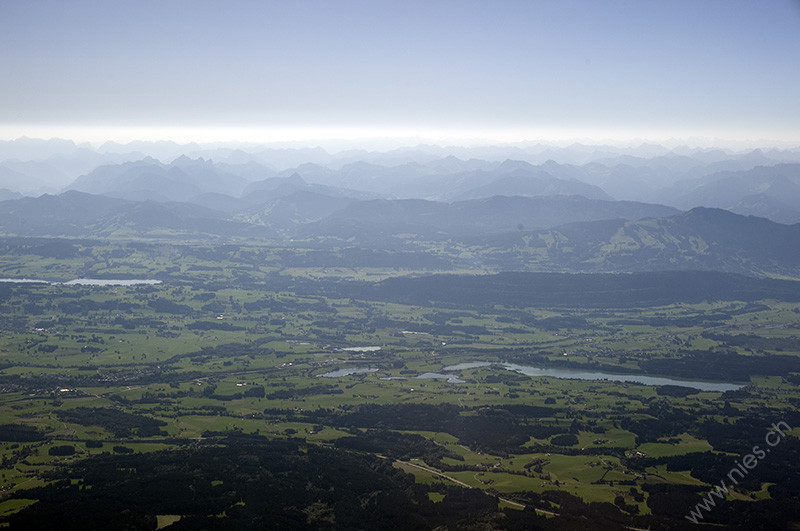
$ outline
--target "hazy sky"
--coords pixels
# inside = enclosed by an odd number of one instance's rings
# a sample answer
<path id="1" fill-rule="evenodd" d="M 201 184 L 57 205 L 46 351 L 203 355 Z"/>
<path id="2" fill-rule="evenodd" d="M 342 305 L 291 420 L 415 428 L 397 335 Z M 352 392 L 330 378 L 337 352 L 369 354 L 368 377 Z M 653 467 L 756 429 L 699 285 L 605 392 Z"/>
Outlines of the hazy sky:
<path id="1" fill-rule="evenodd" d="M 363 135 L 483 137 L 505 140 L 573 138 L 681 137 L 762 138 L 800 142 L 800 0 L 436 1 L 329 0 L 325 1 L 72 1 L 0 0 L 0 138 L 61 135 L 93 140 L 131 137 L 265 140 L 309 136 Z"/>

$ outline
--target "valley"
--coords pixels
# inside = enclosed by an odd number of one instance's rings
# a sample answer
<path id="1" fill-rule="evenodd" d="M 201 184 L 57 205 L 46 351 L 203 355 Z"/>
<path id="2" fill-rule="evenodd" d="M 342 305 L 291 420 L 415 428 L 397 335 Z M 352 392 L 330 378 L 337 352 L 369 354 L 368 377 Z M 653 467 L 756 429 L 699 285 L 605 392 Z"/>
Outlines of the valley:
<path id="1" fill-rule="evenodd" d="M 264 520 L 313 527 L 347 525 L 352 517 L 387 526 L 403 506 L 403 521 L 482 522 L 496 528 L 673 528 L 691 524 L 683 517 L 776 422 L 790 427 L 778 448 L 733 489 L 722 510 L 706 514 L 707 522 L 730 525 L 755 517 L 776 524 L 797 518 L 788 505 L 798 492 L 796 464 L 800 368 L 797 328 L 800 294 L 794 282 L 700 272 L 613 274 L 518 273 L 469 275 L 406 269 L 398 279 L 396 268 L 373 263 L 374 253 L 326 250 L 326 264 L 334 257 L 354 261 L 341 268 L 291 264 L 303 251 L 254 244 L 218 246 L 167 243 L 5 238 L 1 276 L 58 281 L 63 283 L 1 282 L 2 303 L 0 436 L 4 487 L 0 513 L 11 527 L 42 528 L 69 505 L 83 508 L 74 525 L 93 527 L 103 522 L 168 529 L 205 527 L 213 521 L 251 527 Z M 280 464 L 292 459 L 293 477 L 326 462 L 312 490 L 295 490 Z M 76 278 L 153 279 L 147 284 L 65 282 Z M 281 476 L 287 498 L 258 496 Z M 256 476 L 235 472 L 252 458 L 259 460 Z M 122 495 L 130 489 L 142 493 L 143 481 L 156 498 Z M 358 484 L 346 479 L 353 474 L 366 474 Z"/>

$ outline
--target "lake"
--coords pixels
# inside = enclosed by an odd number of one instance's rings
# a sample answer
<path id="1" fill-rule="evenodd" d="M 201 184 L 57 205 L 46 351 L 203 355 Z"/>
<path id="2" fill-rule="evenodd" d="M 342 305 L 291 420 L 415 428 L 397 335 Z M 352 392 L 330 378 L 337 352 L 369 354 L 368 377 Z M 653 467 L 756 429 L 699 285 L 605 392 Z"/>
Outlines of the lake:
<path id="1" fill-rule="evenodd" d="M 437 373 L 427 372 L 429 373 L 424 373 L 418 376 L 414 377 L 414 379 L 445 379 L 449 383 L 464 383 L 465 381 L 458 378 L 451 374 L 447 374 Z"/>
<path id="2" fill-rule="evenodd" d="M 672 385 L 695 388 L 704 391 L 712 391 L 721 392 L 739 389 L 742 385 L 724 383 L 684 380 L 665 377 L 634 374 L 618 374 L 579 369 L 538 367 L 505 363 L 477 362 L 468 362 L 444 367 L 442 371 L 457 371 L 494 365 L 500 366 L 507 370 L 511 370 L 529 376 L 543 376 L 566 379 L 597 380 L 605 380 L 635 383 L 656 386 Z"/>
<path id="3" fill-rule="evenodd" d="M 333 378 L 340 377 L 355 374 L 366 373 L 370 373 L 377 372 L 379 369 L 361 368 L 349 368 L 345 369 L 339 369 L 323 374 L 317 376 L 320 377 Z"/>
<path id="4" fill-rule="evenodd" d="M 147 279 L 110 280 L 100 279 L 90 279 L 80 278 L 61 283 L 59 284 L 68 285 L 79 285 L 102 286 L 122 286 L 145 285 L 161 284 L 161 280 Z"/>
<path id="5" fill-rule="evenodd" d="M 60 282 L 21 278 L 0 278 L 0 282 L 13 283 L 41 283 L 55 285 L 78 285 L 101 286 L 124 286 L 160 284 L 163 281 L 151 279 L 124 279 L 120 280 L 100 279 L 92 279 L 80 278 L 64 282 Z"/>
<path id="6" fill-rule="evenodd" d="M 417 376 L 409 377 L 382 377 L 381 380 L 395 380 L 418 379 L 443 379 L 450 383 L 464 383 L 464 381 L 452 374 L 448 374 L 428 372 Z M 323 374 L 317 376 L 322 377 L 333 378 L 362 373 L 373 373 L 379 370 L 377 369 L 359 368 L 349 368 L 345 369 L 340 369 Z"/>

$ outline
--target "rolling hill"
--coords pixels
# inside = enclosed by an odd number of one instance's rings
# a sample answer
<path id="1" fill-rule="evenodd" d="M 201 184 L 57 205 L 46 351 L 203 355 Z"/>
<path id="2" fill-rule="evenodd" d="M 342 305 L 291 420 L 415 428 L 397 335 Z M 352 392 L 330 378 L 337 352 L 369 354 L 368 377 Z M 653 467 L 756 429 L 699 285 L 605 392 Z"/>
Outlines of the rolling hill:
<path id="1" fill-rule="evenodd" d="M 302 227 L 298 234 L 305 237 L 324 236 L 344 239 L 363 238 L 371 241 L 399 234 L 415 234 L 425 238 L 442 239 L 480 235 L 497 234 L 510 231 L 548 228 L 572 222 L 614 219 L 639 219 L 645 217 L 660 217 L 674 214 L 679 211 L 671 207 L 641 203 L 593 200 L 578 196 L 563 196 L 545 197 L 495 196 L 493 197 L 457 202 L 451 204 L 417 199 L 364 201 L 353 203 L 315 223 Z"/>
<path id="2" fill-rule="evenodd" d="M 721 209 L 696 208 L 672 216 L 631 221 L 613 220 L 569 224 L 549 230 L 508 234 L 467 240 L 487 250 L 482 256 L 497 267 L 509 270 L 524 270 L 533 267 L 538 270 L 600 272 L 684 270 L 712 270 L 760 276 L 779 276 L 800 277 L 800 224 L 784 225 L 759 217 L 738 215 Z"/>
<path id="3" fill-rule="evenodd" d="M 234 215 L 189 203 L 127 200 L 72 191 L 61 194 L 0 201 L 0 234 L 7 236 L 125 239 L 139 238 L 173 240 L 249 241 L 255 244 L 336 249 L 379 249 L 432 253 L 449 261 L 456 268 L 485 268 L 496 271 L 626 272 L 676 270 L 710 270 L 760 276 L 800 278 L 800 224 L 786 225 L 755 216 L 744 216 L 720 209 L 696 208 L 685 213 L 669 207 L 644 203 L 590 200 L 582 197 L 495 197 L 450 203 L 416 200 L 359 200 L 301 191 L 253 206 Z"/>
<path id="4" fill-rule="evenodd" d="M 0 202 L 0 232 L 6 235 L 25 236 L 51 236 L 83 238 L 114 238 L 146 237 L 171 238 L 190 235 L 212 237 L 253 236 L 265 236 L 270 234 L 266 227 L 229 221 L 223 213 L 195 205 L 183 203 L 161 203 L 153 201 L 132 201 L 72 191 L 57 195 L 43 195 L 37 198 L 28 197 Z"/>

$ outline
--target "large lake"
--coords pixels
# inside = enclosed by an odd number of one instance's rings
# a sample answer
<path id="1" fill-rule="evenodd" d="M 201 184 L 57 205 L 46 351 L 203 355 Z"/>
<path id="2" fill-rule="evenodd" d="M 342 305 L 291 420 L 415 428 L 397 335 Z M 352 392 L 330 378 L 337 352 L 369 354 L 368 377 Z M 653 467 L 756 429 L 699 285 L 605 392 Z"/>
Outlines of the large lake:
<path id="1" fill-rule="evenodd" d="M 655 386 L 672 385 L 695 388 L 704 391 L 714 391 L 721 392 L 739 389 L 742 385 L 701 381 L 681 380 L 665 377 L 640 375 L 636 374 L 617 374 L 579 369 L 559 368 L 547 368 L 505 363 L 477 362 L 468 362 L 442 368 L 443 371 L 457 371 L 494 365 L 502 366 L 505 370 L 511 370 L 529 376 L 543 376 L 567 379 L 596 380 L 605 380 L 637 383 Z"/>
<path id="2" fill-rule="evenodd" d="M 0 278 L 0 282 L 13 283 L 41 283 L 55 285 L 78 285 L 101 286 L 124 286 L 160 284 L 161 280 L 147 279 L 124 279 L 120 280 L 114 279 L 93 279 L 81 278 L 63 282 L 52 282 L 43 280 L 11 278 Z"/>

